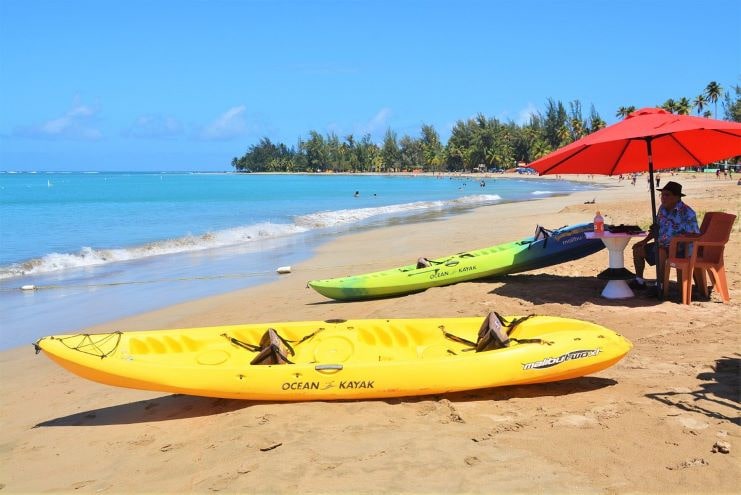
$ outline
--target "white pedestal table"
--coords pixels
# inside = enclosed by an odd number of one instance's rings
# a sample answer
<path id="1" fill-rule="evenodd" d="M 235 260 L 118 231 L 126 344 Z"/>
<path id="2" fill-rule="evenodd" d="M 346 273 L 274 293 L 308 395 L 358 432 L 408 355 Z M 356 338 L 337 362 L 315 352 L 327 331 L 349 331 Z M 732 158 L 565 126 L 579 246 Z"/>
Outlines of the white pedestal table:
<path id="1" fill-rule="evenodd" d="M 628 243 L 632 237 L 644 237 L 648 234 L 646 232 L 636 233 L 614 233 L 605 231 L 601 233 L 590 232 L 586 232 L 585 235 L 588 239 L 593 239 L 600 238 L 608 250 L 609 260 L 608 264 L 609 268 L 598 275 L 599 278 L 609 280 L 601 295 L 608 299 L 621 299 L 634 297 L 634 294 L 626 282 L 634 277 L 633 273 L 624 268 L 624 251 Z"/>

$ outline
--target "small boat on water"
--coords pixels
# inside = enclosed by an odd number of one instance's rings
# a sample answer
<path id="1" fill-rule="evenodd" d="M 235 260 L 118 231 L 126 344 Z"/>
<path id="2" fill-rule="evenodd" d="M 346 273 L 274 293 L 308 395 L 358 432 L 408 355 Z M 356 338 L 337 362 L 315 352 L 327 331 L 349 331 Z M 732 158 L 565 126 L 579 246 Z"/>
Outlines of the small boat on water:
<path id="1" fill-rule="evenodd" d="M 611 330 L 586 321 L 546 316 L 512 317 L 505 318 L 493 313 L 486 317 L 456 318 L 342 320 L 254 324 L 187 329 L 46 336 L 35 344 L 37 352 L 41 352 L 66 369 L 82 377 L 108 385 L 189 395 L 252 400 L 289 401 L 380 398 L 426 395 L 502 386 L 549 382 L 582 376 L 600 371 L 619 361 L 633 347 L 629 341 Z"/>
<path id="2" fill-rule="evenodd" d="M 554 265 L 588 256 L 604 248 L 602 241 L 598 239 L 587 239 L 584 233 L 593 231 L 593 223 L 568 226 L 553 230 L 537 227 L 534 235 L 521 240 L 435 259 L 422 258 L 415 264 L 377 272 L 329 279 L 308 281 L 309 286 L 326 297 L 338 300 L 358 300 L 396 296 L 422 291 L 429 288 L 495 276 L 517 273 Z"/>

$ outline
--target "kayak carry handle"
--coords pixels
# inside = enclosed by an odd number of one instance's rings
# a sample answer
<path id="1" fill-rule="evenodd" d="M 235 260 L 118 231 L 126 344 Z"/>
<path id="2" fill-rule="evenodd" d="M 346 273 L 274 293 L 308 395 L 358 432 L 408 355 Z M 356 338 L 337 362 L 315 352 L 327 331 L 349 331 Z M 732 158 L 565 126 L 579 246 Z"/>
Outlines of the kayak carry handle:
<path id="1" fill-rule="evenodd" d="M 318 371 L 339 371 L 343 369 L 343 365 L 341 364 L 317 364 L 319 365 L 315 365 L 315 370 Z"/>

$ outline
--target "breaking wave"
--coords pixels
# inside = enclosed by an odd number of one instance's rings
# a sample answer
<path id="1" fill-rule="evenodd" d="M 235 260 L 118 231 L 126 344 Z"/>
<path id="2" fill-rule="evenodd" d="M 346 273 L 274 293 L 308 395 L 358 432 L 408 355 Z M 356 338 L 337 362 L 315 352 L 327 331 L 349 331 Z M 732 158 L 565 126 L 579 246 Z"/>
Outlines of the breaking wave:
<path id="1" fill-rule="evenodd" d="M 441 211 L 469 206 L 481 206 L 498 202 L 502 198 L 497 195 L 474 195 L 446 201 L 418 202 L 377 207 L 319 212 L 295 217 L 293 223 L 282 224 L 268 222 L 232 228 L 208 233 L 158 241 L 138 246 L 123 248 L 100 248 L 84 247 L 75 253 L 50 253 L 38 258 L 0 268 L 0 280 L 15 277 L 40 274 L 74 268 L 89 267 L 111 263 L 134 260 L 155 256 L 176 254 L 239 245 L 246 243 L 298 234 L 312 230 L 337 226 L 345 226 L 379 216 L 391 217 L 426 211 Z"/>
<path id="2" fill-rule="evenodd" d="M 468 206 L 474 206 L 494 203 L 502 199 L 497 195 L 472 195 L 452 200 L 416 202 L 379 207 L 330 211 L 313 213 L 296 217 L 295 221 L 297 225 L 312 228 L 320 228 L 351 224 L 378 216 L 394 216 L 426 211 L 441 211 Z"/>

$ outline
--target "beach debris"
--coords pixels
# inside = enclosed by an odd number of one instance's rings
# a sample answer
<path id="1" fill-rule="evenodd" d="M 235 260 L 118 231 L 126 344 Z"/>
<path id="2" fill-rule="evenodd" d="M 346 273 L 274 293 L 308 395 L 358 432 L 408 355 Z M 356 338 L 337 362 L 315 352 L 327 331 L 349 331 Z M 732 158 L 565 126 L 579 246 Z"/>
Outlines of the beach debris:
<path id="1" fill-rule="evenodd" d="M 291 266 L 281 266 L 276 269 L 276 272 L 279 274 L 286 274 L 291 273 Z"/>
<path id="2" fill-rule="evenodd" d="M 72 490 L 77 490 L 97 481 L 95 480 L 86 480 L 82 481 L 76 482 L 71 485 Z"/>
<path id="3" fill-rule="evenodd" d="M 262 452 L 265 452 L 273 450 L 283 445 L 281 444 L 283 443 L 279 443 L 266 447 L 265 447 L 258 449 Z"/>
<path id="4" fill-rule="evenodd" d="M 715 453 L 721 453 L 726 454 L 730 453 L 730 450 L 731 446 L 729 442 L 723 441 L 716 441 L 714 445 L 713 444 L 712 452 Z"/>

